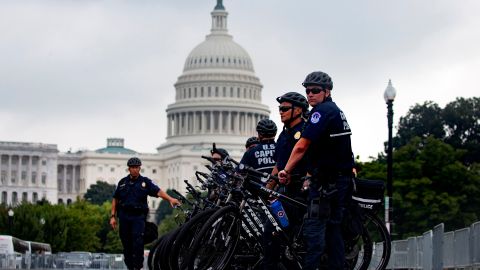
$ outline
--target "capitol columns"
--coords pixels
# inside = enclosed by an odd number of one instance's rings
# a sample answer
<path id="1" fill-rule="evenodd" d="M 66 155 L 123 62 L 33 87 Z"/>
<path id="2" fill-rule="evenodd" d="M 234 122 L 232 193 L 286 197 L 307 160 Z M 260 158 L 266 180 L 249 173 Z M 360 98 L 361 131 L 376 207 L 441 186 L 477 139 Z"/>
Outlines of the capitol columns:
<path id="1" fill-rule="evenodd" d="M 230 134 L 232 133 L 231 120 L 232 122 L 232 115 L 231 111 L 228 111 L 227 126 L 227 133 Z"/>

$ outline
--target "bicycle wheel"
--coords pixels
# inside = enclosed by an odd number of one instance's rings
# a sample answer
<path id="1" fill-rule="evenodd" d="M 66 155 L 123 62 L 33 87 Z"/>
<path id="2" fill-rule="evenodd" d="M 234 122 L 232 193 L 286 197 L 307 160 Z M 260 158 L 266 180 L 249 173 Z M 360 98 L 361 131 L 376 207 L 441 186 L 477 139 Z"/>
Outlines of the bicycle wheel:
<path id="1" fill-rule="evenodd" d="M 201 212 L 192 217 L 189 221 L 182 225 L 180 232 L 178 233 L 174 243 L 171 248 L 169 259 L 169 265 L 171 270 L 177 270 L 185 268 L 186 257 L 195 237 L 198 233 L 202 227 L 204 223 L 211 215 L 217 209 L 208 209 Z"/>
<path id="2" fill-rule="evenodd" d="M 188 269 L 192 270 L 196 269 L 200 270 L 209 269 L 221 270 L 227 268 L 229 261 L 235 250 L 238 241 L 241 224 L 238 207 L 236 206 L 226 206 L 217 211 L 207 220 L 195 239 L 188 257 Z"/>
<path id="3" fill-rule="evenodd" d="M 367 270 L 367 269 L 384 270 L 388 263 L 391 251 L 391 238 L 383 222 L 374 214 L 366 211 L 365 215 L 365 219 L 363 224 L 364 230 L 359 241 L 361 248 L 358 253 L 357 258 L 355 258 L 356 264 L 354 269 Z"/>

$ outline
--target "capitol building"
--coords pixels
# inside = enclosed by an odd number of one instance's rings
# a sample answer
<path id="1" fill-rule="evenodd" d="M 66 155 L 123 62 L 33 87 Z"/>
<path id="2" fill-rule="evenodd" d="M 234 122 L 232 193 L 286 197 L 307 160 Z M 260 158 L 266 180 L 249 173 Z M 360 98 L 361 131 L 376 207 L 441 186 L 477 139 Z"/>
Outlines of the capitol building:
<path id="1" fill-rule="evenodd" d="M 35 202 L 44 198 L 53 203 L 69 203 L 84 195 L 89 187 L 99 181 L 115 184 L 128 173 L 126 162 L 132 156 L 138 156 L 143 162 L 142 174 L 150 178 L 162 188 L 174 188 L 181 191 L 185 188 L 183 180 L 187 179 L 195 184 L 194 172 L 198 170 L 205 171 L 206 160 L 202 159 L 200 155 L 208 155 L 213 143 L 229 151 L 232 157 L 240 159 L 245 150 L 245 142 L 248 137 L 256 135 L 255 128 L 258 121 L 269 117 L 270 111 L 261 101 L 262 85 L 254 70 L 252 60 L 246 50 L 236 43 L 228 32 L 227 23 L 228 14 L 221 0 L 218 0 L 211 14 L 212 23 L 210 31 L 205 40 L 196 46 L 186 58 L 183 71 L 174 85 L 176 93 L 174 102 L 166 107 L 167 119 L 167 134 L 165 142 L 158 146 L 156 154 L 139 153 L 126 147 L 124 138 L 107 138 L 107 144 L 105 148 L 75 152 L 59 152 L 56 145 L 28 142 L 0 142 L 0 187 L 1 203 L 14 205 L 24 201 Z M 156 209 L 159 203 L 158 199 L 150 199 L 150 209 Z"/>

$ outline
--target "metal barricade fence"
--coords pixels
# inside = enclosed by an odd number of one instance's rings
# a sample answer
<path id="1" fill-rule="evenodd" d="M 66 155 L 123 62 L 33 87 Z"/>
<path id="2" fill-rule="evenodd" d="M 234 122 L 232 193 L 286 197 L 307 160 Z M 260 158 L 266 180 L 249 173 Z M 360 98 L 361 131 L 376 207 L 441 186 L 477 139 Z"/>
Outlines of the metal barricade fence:
<path id="1" fill-rule="evenodd" d="M 442 270 L 443 268 L 443 251 L 444 231 L 444 224 L 440 224 L 436 226 L 435 226 L 433 230 L 432 249 L 432 269 L 435 270 Z"/>
<path id="2" fill-rule="evenodd" d="M 85 261 L 81 263 L 77 262 L 74 264 L 69 263 L 64 254 L 69 254 L 64 252 L 63 255 L 55 254 L 22 254 L 18 253 L 14 254 L 0 254 L 0 269 L 36 269 L 40 270 L 55 269 L 114 269 L 119 270 L 128 269 L 124 263 L 122 254 L 102 254 L 102 256 L 94 256 L 91 260 Z M 147 264 L 148 255 L 145 255 L 144 260 L 144 265 L 143 269 L 148 269 Z"/>
<path id="3" fill-rule="evenodd" d="M 470 228 L 463 228 L 465 229 L 460 229 L 455 231 L 454 234 L 454 250 L 452 251 L 454 254 L 454 266 L 457 267 L 465 267 L 469 266 L 470 262 L 470 255 L 469 248 L 470 240 L 469 242 L 470 232 Z"/>
<path id="4" fill-rule="evenodd" d="M 421 265 L 422 269 L 432 269 L 433 265 L 432 263 L 433 247 L 433 234 L 432 230 L 425 232 L 422 237 L 422 263 Z"/>
<path id="5" fill-rule="evenodd" d="M 446 268 L 453 268 L 455 264 L 454 253 L 452 252 L 454 248 L 454 232 L 446 232 L 445 234 L 444 232 L 443 251 L 443 266 Z"/>
<path id="6" fill-rule="evenodd" d="M 422 236 L 410 237 L 405 240 L 400 240 L 392 241 L 392 250 L 387 269 L 431 269 L 435 270 L 446 269 L 469 269 L 480 270 L 480 222 L 476 222 L 469 227 L 450 232 L 444 232 L 444 224 L 436 225 L 433 230 L 425 232 Z"/>
<path id="7" fill-rule="evenodd" d="M 471 238 L 470 236 L 471 243 L 470 248 L 471 246 L 471 261 L 472 265 L 478 267 L 476 268 L 480 268 L 480 222 L 477 222 L 473 224 L 472 223 L 470 233 L 471 231 Z"/>

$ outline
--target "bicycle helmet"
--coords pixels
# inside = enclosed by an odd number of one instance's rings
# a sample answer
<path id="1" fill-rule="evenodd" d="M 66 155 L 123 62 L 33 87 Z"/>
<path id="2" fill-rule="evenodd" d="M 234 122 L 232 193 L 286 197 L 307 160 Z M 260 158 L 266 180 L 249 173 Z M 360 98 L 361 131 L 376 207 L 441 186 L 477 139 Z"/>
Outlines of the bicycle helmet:
<path id="1" fill-rule="evenodd" d="M 256 144 L 260 143 L 257 137 L 251 137 L 249 138 L 248 138 L 246 142 L 245 147 L 245 148 L 249 149 L 248 148 L 251 146 L 255 144 Z"/>
<path id="2" fill-rule="evenodd" d="M 320 71 L 316 71 L 307 75 L 307 76 L 302 84 L 305 87 L 313 85 L 318 85 L 326 89 L 332 90 L 333 88 L 333 82 L 330 76 L 326 73 Z"/>
<path id="3" fill-rule="evenodd" d="M 276 135 L 277 129 L 275 122 L 269 119 L 263 119 L 259 121 L 257 125 L 256 130 L 258 133 L 259 134 L 266 137 L 272 137 Z"/>
<path id="4" fill-rule="evenodd" d="M 217 148 L 215 143 L 213 143 L 213 146 L 210 152 L 213 155 L 215 153 L 219 154 L 222 158 L 223 159 L 228 156 L 229 156 L 229 155 L 228 151 L 222 148 Z"/>
<path id="5" fill-rule="evenodd" d="M 137 166 L 141 166 L 142 164 L 140 159 L 136 157 L 133 157 L 128 160 L 127 165 L 128 167 Z"/>
<path id="6" fill-rule="evenodd" d="M 295 106 L 301 107 L 304 111 L 308 109 L 309 105 L 306 98 L 301 94 L 296 92 L 289 92 L 275 99 L 280 103 L 284 102 L 288 102 Z"/>

